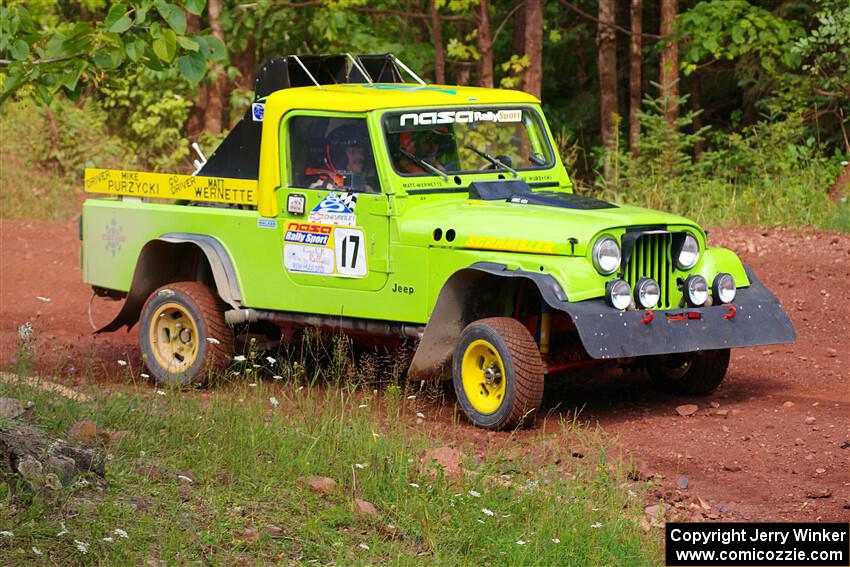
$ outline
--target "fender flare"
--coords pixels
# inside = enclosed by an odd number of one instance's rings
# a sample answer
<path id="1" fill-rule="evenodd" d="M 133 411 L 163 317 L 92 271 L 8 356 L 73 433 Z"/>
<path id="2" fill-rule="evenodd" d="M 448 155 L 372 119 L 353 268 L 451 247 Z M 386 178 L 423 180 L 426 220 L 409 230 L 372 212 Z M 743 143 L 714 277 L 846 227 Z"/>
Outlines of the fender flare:
<path id="1" fill-rule="evenodd" d="M 171 243 L 192 243 L 198 246 L 207 258 L 212 272 L 218 293 L 222 300 L 235 308 L 241 307 L 241 293 L 235 268 L 229 254 L 219 240 L 211 236 L 191 233 L 168 233 L 161 236 L 158 240 Z"/>
<path id="2" fill-rule="evenodd" d="M 171 247 L 185 245 L 193 247 L 207 259 L 218 296 L 233 309 L 242 308 L 242 296 L 235 269 L 230 256 L 220 241 L 208 235 L 185 233 L 168 233 L 146 243 L 139 254 L 133 276 L 130 289 L 121 310 L 112 321 L 95 331 L 96 334 L 115 331 L 125 326 L 130 330 L 138 320 L 143 305 L 152 292 L 163 285 L 177 281 L 173 276 L 180 268 L 181 257 L 189 251 L 184 251 L 178 254 L 171 254 Z"/>
<path id="3" fill-rule="evenodd" d="M 498 295 L 481 293 L 482 288 L 493 290 L 494 285 L 484 286 L 495 278 L 500 279 L 504 283 L 513 283 L 518 280 L 529 280 L 535 284 L 545 302 L 554 309 L 562 310 L 567 297 L 562 287 L 552 275 L 521 270 L 511 270 L 503 263 L 479 262 L 456 272 L 447 279 L 441 290 L 411 363 L 409 377 L 418 380 L 436 380 L 451 378 L 451 361 L 456 343 L 464 327 L 473 321 L 486 317 L 504 315 L 504 303 Z"/>

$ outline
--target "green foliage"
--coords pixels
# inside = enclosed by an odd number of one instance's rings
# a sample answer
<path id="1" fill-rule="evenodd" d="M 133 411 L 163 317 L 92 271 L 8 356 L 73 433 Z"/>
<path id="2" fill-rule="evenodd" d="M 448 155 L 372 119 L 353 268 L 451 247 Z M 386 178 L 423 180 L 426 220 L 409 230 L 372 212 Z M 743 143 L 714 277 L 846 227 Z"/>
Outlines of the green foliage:
<path id="1" fill-rule="evenodd" d="M 140 64 L 152 70 L 161 71 L 171 67 L 177 57 L 177 67 L 188 82 L 196 84 L 204 77 L 208 62 L 226 60 L 226 49 L 220 40 L 209 34 L 188 35 L 184 8 L 194 14 L 200 14 L 206 2 L 197 0 L 176 4 L 161 0 L 142 0 L 138 2 L 112 2 L 105 13 L 97 4 L 95 22 L 69 21 L 62 18 L 62 4 L 45 4 L 33 1 L 18 1 L 0 7 L 0 84 L 0 104 L 21 90 L 42 104 L 46 104 L 58 93 L 62 92 L 75 100 L 90 86 L 97 86 L 109 75 L 121 76 Z"/>
<path id="2" fill-rule="evenodd" d="M 137 157 L 140 167 L 157 171 L 185 171 L 191 162 L 189 143 L 182 130 L 194 103 L 184 95 L 188 92 L 188 85 L 176 71 L 155 72 L 142 68 L 123 77 L 115 77 L 101 86 L 101 106 L 109 115 L 108 123 L 121 133 L 131 153 Z"/>
<path id="3" fill-rule="evenodd" d="M 0 177 L 0 209 L 3 217 L 65 220 L 79 215 L 79 196 L 82 191 L 82 177 L 84 167 L 136 169 L 138 163 L 123 141 L 107 130 L 108 116 L 91 100 L 80 108 L 66 100 L 55 100 L 48 106 L 36 107 L 32 101 L 11 103 L 0 108 L 0 114 L 4 135 L 0 137 L 0 161 L 3 165 Z"/>
<path id="4" fill-rule="evenodd" d="M 685 43 L 682 52 L 683 66 L 686 74 L 692 72 L 698 64 L 712 60 L 732 60 L 747 56 L 756 59 L 764 71 L 772 74 L 778 72 L 780 64 L 794 68 L 799 62 L 799 55 L 790 49 L 794 39 L 801 35 L 803 29 L 796 22 L 782 19 L 762 8 L 752 5 L 746 0 L 710 0 L 701 2 L 678 17 L 677 28 L 677 38 Z"/>
<path id="5" fill-rule="evenodd" d="M 618 157 L 622 173 L 619 181 L 603 190 L 606 197 L 646 207 L 667 210 L 689 217 L 709 226 L 733 224 L 767 226 L 812 226 L 829 229 L 840 229 L 845 222 L 847 206 L 832 203 L 826 190 L 842 168 L 840 157 L 827 158 L 821 155 L 815 139 L 807 134 L 800 114 L 769 116 L 740 132 L 725 133 L 711 132 L 706 128 L 692 132 L 693 112 L 680 117 L 675 129 L 667 126 L 658 100 L 648 99 L 641 114 L 642 135 L 637 158 L 622 151 Z M 714 149 L 704 152 L 698 162 L 692 159 L 694 147 L 708 138 L 713 141 Z"/>

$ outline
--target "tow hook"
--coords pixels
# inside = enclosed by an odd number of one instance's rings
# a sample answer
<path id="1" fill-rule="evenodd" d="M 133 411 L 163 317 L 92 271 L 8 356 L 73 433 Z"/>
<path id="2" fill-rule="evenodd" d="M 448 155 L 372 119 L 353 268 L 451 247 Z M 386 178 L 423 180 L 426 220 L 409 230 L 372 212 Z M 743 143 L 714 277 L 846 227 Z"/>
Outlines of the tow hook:
<path id="1" fill-rule="evenodd" d="M 735 306 L 733 305 L 729 305 L 728 307 L 728 311 L 725 315 L 724 313 L 723 319 L 728 320 L 733 319 L 737 314 L 737 310 Z"/>
<path id="2" fill-rule="evenodd" d="M 650 323 L 654 320 L 654 312 L 650 310 L 645 312 L 643 318 L 642 316 L 641 323 L 645 325 L 646 325 Z"/>

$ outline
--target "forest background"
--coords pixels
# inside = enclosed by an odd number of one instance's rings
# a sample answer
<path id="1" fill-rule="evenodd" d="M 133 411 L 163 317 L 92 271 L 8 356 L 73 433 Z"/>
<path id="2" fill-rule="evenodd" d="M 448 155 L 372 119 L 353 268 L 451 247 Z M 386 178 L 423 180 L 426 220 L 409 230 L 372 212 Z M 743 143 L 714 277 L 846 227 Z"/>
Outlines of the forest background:
<path id="1" fill-rule="evenodd" d="M 430 82 L 522 89 L 541 98 L 563 160 L 579 192 L 685 214 L 707 224 L 788 225 L 850 230 L 847 188 L 850 183 L 850 7 L 848 0 L 437 0 L 306 0 L 298 2 L 231 0 L 140 1 L 136 2 L 13 0 L 0 7 L 0 117 L 2 124 L 0 194 L 3 217 L 69 218 L 77 214 L 78 200 L 66 196 L 80 193 L 83 167 L 96 167 L 191 172 L 191 143 L 197 140 L 208 155 L 251 104 L 255 69 L 269 58 L 292 53 L 393 53 Z"/>

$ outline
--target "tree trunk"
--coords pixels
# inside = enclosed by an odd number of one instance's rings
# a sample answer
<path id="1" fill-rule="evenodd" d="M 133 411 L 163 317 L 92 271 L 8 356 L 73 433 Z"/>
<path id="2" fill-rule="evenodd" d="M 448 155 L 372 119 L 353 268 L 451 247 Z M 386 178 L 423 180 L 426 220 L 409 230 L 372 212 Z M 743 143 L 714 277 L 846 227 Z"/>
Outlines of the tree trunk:
<path id="1" fill-rule="evenodd" d="M 512 46 L 511 55 L 522 56 L 525 52 L 525 24 L 526 0 L 515 0 L 518 6 L 514 12 L 512 27 L 513 32 L 512 37 Z M 524 73 L 516 73 L 511 69 L 508 76 L 518 79 L 514 88 L 522 90 L 523 86 Z"/>
<path id="2" fill-rule="evenodd" d="M 661 88 L 662 107 L 667 121 L 671 127 L 675 127 L 675 123 L 679 113 L 679 104 L 678 100 L 679 92 L 678 86 L 679 74 L 679 57 L 678 44 L 673 35 L 673 28 L 678 12 L 678 0 L 660 0 L 660 34 L 666 38 L 664 47 L 661 54 L 659 81 Z"/>
<path id="3" fill-rule="evenodd" d="M 637 156 L 639 152 L 638 145 L 640 134 L 640 125 L 638 114 L 640 107 L 642 93 L 641 89 L 642 81 L 642 18 L 643 0 L 631 0 L 631 15 L 630 58 L 629 87 L 629 142 L 632 155 Z"/>
<path id="4" fill-rule="evenodd" d="M 478 36 L 478 48 L 480 57 L 478 61 L 478 80 L 479 86 L 489 88 L 494 88 L 493 56 L 489 16 L 489 0 L 481 0 L 480 4 Z"/>
<path id="5" fill-rule="evenodd" d="M 612 172 L 611 163 L 613 155 L 616 150 L 616 115 L 618 107 L 617 100 L 617 71 L 615 30 L 612 26 L 615 21 L 615 0 L 599 0 L 599 22 L 597 32 L 599 83 L 600 87 L 600 117 L 602 142 L 605 149 L 604 168 L 604 177 L 610 181 Z"/>
<path id="6" fill-rule="evenodd" d="M 211 74 L 207 97 L 207 103 L 204 114 L 204 122 L 205 130 L 212 134 L 220 134 L 222 130 L 222 117 L 224 105 L 225 77 L 223 69 L 218 64 L 212 64 L 210 70 Z M 209 24 L 212 34 L 224 43 L 224 34 L 219 20 L 223 7 L 223 0 L 209 0 L 207 11 Z"/>
<path id="7" fill-rule="evenodd" d="M 539 98 L 541 97 L 542 75 L 543 17 L 543 8 L 544 0 L 526 0 L 525 9 L 525 34 L 524 53 L 529 59 L 530 63 L 525 72 L 523 84 L 523 90 Z"/>
<path id="8" fill-rule="evenodd" d="M 445 84 L 446 80 L 445 75 L 446 68 L 445 49 L 443 45 L 441 23 L 436 5 L 436 0 L 432 0 L 430 4 L 430 12 L 432 28 L 432 37 L 435 50 L 435 82 L 438 84 Z"/>

